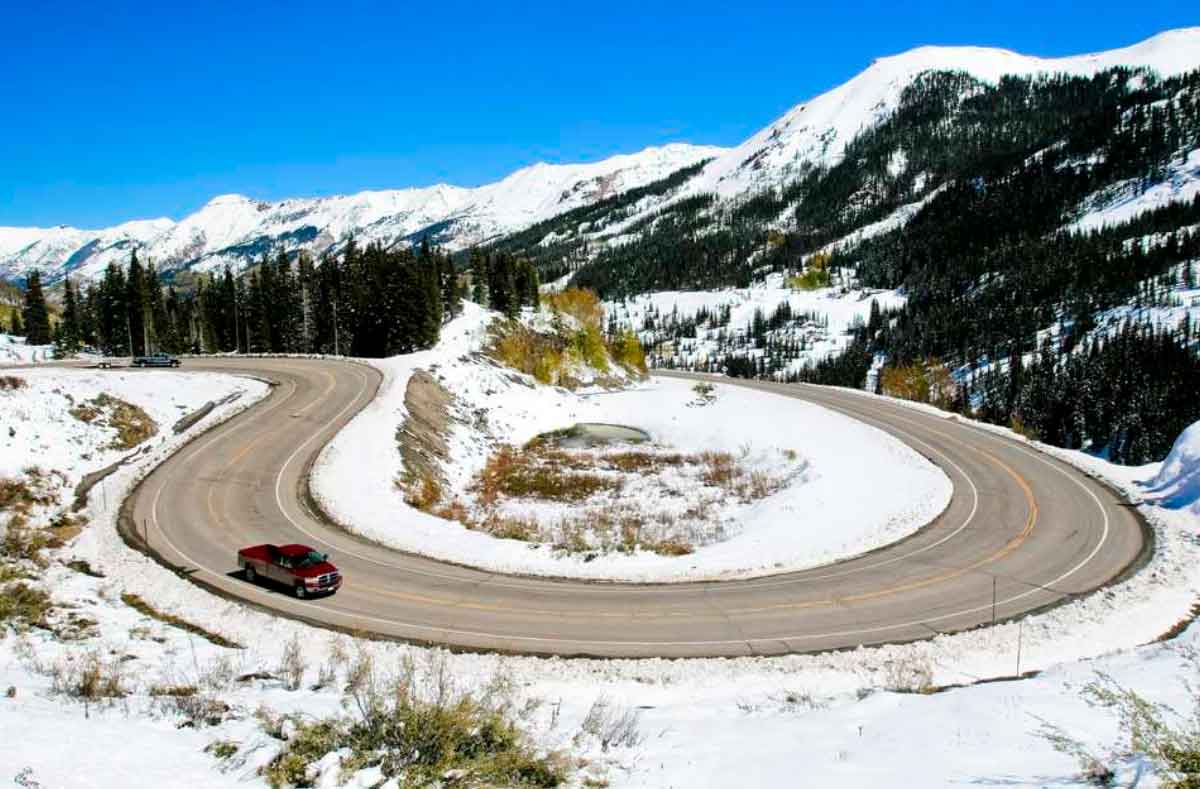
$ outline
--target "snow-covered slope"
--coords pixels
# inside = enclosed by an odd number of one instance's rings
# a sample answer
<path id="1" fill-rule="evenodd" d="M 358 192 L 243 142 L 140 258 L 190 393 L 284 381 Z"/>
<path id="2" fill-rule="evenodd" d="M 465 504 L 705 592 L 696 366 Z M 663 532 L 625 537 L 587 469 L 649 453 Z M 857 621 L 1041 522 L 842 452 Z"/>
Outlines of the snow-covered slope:
<path id="1" fill-rule="evenodd" d="M 848 82 L 800 104 L 735 148 L 673 144 L 588 164 L 564 165 L 534 164 L 497 182 L 471 189 L 445 185 L 320 198 L 298 198 L 266 203 L 238 195 L 221 195 L 178 223 L 163 219 L 130 223 L 103 230 L 0 228 L 0 278 L 14 278 L 37 266 L 51 282 L 74 270 L 87 279 L 96 277 L 111 260 L 125 260 L 136 245 L 162 269 L 242 267 L 272 248 L 306 248 L 317 253 L 340 244 L 353 235 L 359 242 L 414 240 L 427 236 L 451 250 L 502 237 L 564 212 L 648 183 L 708 158 L 713 160 L 671 195 L 647 200 L 621 219 L 623 228 L 679 199 L 707 192 L 731 200 L 791 181 L 808 166 L 829 166 L 841 160 L 847 143 L 894 112 L 906 87 L 924 72 L 961 71 L 992 84 L 1003 76 L 1060 73 L 1085 75 L 1116 66 L 1143 67 L 1165 76 L 1200 68 L 1200 26 L 1165 32 L 1131 47 L 1065 58 L 1038 58 L 1005 50 L 974 47 L 923 47 L 877 60 Z"/>
<path id="2" fill-rule="evenodd" d="M 535 164 L 494 183 L 470 189 L 441 184 L 424 188 L 365 192 L 344 196 L 287 199 L 276 202 L 257 201 L 240 195 L 221 195 L 177 223 L 167 219 L 133 222 L 102 230 L 19 228 L 0 227 L 0 278 L 19 278 L 32 268 L 40 268 L 46 281 L 55 281 L 71 271 L 90 279 L 99 276 L 111 260 L 126 262 L 133 247 L 164 271 L 196 267 L 203 271 L 228 264 L 239 269 L 272 248 L 306 248 L 318 253 L 353 236 L 361 243 L 384 242 L 429 235 L 448 249 L 457 249 L 514 231 L 567 210 L 658 180 L 673 171 L 725 152 L 717 147 L 671 144 L 592 163 L 563 165 Z"/>
<path id="3" fill-rule="evenodd" d="M 1163 506 L 1174 509 L 1186 509 L 1200 517 L 1200 421 L 1193 424 L 1179 436 L 1155 477 L 1149 482 L 1147 494 Z"/>
<path id="4" fill-rule="evenodd" d="M 866 70 L 844 84 L 799 105 L 737 147 L 711 162 L 687 187 L 687 193 L 713 192 L 727 198 L 792 179 L 804 165 L 832 165 L 840 160 L 846 145 L 860 133 L 884 119 L 895 109 L 905 88 L 923 73 L 931 71 L 962 71 L 991 84 L 1005 75 L 1032 75 L 1042 73 L 1086 75 L 1117 66 L 1145 67 L 1165 77 L 1200 68 L 1200 27 L 1167 31 L 1131 47 L 1072 57 L 1049 59 L 1027 56 L 1006 50 L 975 47 L 922 47 L 894 56 L 877 59 Z"/>

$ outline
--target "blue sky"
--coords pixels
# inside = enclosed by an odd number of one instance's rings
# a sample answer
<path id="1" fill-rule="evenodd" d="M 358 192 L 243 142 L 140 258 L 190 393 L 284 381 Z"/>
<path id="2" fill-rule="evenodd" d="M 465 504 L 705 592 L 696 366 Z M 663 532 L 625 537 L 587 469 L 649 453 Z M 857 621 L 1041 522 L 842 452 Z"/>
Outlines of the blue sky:
<path id="1" fill-rule="evenodd" d="M 0 11 L 0 225 L 104 226 L 134 218 L 181 217 L 220 193 L 237 192 L 264 199 L 422 185 L 442 181 L 467 186 L 485 183 L 535 161 L 588 161 L 671 141 L 735 145 L 798 102 L 848 79 L 877 57 L 924 44 L 980 44 L 1042 55 L 1064 55 L 1128 45 L 1165 29 L 1200 24 L 1200 13 L 1182 0 L 1125 2 L 1021 2 L 925 3 L 915 9 L 898 2 L 827 3 L 655 2 L 464 4 L 449 0 L 414 4 L 342 1 L 319 3 L 28 3 L 7 0 Z"/>

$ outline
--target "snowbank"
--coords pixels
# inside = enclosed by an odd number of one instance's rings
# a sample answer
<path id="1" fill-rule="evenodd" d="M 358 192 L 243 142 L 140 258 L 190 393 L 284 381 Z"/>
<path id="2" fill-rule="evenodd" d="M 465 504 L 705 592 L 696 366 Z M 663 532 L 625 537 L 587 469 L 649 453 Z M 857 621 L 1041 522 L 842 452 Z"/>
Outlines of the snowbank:
<path id="1" fill-rule="evenodd" d="M 622 390 L 575 393 L 542 385 L 475 355 L 491 315 L 471 306 L 447 329 L 445 339 L 432 351 L 377 362 L 386 377 L 377 398 L 327 447 L 314 468 L 313 491 L 334 518 L 364 536 L 409 552 L 506 573 L 659 582 L 755 576 L 797 570 L 853 556 L 900 539 L 932 520 L 949 503 L 952 487 L 946 475 L 908 447 L 880 430 L 803 401 L 716 383 L 711 402 L 700 404 L 691 382 L 657 379 Z M 808 468 L 782 491 L 750 504 L 726 507 L 729 537 L 700 547 L 687 557 L 667 557 L 647 551 L 595 555 L 563 554 L 548 545 L 495 537 L 413 509 L 394 483 L 404 472 L 395 437 L 406 415 L 404 397 L 410 374 L 428 368 L 456 398 L 462 421 L 450 433 L 450 457 L 445 470 L 450 489 L 463 492 L 499 444 L 521 445 L 540 434 L 586 421 L 628 425 L 648 432 L 655 444 L 683 453 L 727 451 L 755 468 L 774 470 L 788 458 Z M 570 516 L 568 505 L 537 505 L 538 517 L 552 521 Z M 681 480 L 677 515 L 683 517 L 696 492 Z M 876 496 L 859 496 L 865 468 Z"/>
<path id="2" fill-rule="evenodd" d="M 1173 509 L 1184 509 L 1200 517 L 1200 422 L 1196 422 L 1184 431 L 1177 439 L 1158 472 L 1146 486 L 1147 497 L 1162 506 Z"/>
<path id="3" fill-rule="evenodd" d="M 1100 670 L 1156 702 L 1180 704 L 1186 699 L 1184 650 L 1200 647 L 1200 628 L 1194 625 L 1170 642 L 1132 648 L 1159 635 L 1200 596 L 1200 548 L 1190 537 L 1200 526 L 1198 513 L 1140 504 L 1157 529 L 1158 550 L 1146 570 L 1106 591 L 1015 623 L 907 644 L 826 654 L 765 658 L 678 660 L 569 660 L 447 653 L 399 644 L 350 639 L 217 598 L 126 547 L 114 530 L 113 513 L 95 496 L 87 512 L 93 523 L 65 553 L 89 559 L 107 577 L 93 578 L 54 564 L 44 582 L 79 615 L 97 621 L 95 636 L 60 644 L 44 631 L 0 637 L 0 688 L 15 687 L 16 698 L 0 698 L 0 731 L 20 731 L 19 737 L 0 737 L 0 783 L 22 773 L 46 786 L 106 786 L 165 777 L 189 786 L 264 786 L 255 768 L 269 760 L 280 744 L 263 732 L 252 714 L 260 706 L 317 717 L 339 711 L 344 666 L 331 686 L 313 689 L 337 642 L 352 655 L 363 649 L 385 670 L 403 660 L 442 660 L 456 687 L 478 689 L 495 676 L 505 676 L 517 690 L 516 708 L 541 700 L 525 724 L 540 747 L 569 749 L 611 787 L 795 784 L 798 769 L 812 785 L 874 787 L 903 775 L 914 786 L 989 782 L 1021 787 L 1073 783 L 1080 767 L 1036 735 L 1040 717 L 1062 726 L 1098 751 L 1117 734 L 1112 718 L 1080 701 L 1078 688 Z M 277 670 L 283 649 L 295 637 L 308 667 L 300 691 L 286 691 L 278 679 L 232 682 L 218 691 L 234 715 L 217 727 L 178 729 L 179 717 L 154 705 L 143 690 L 152 683 L 193 681 L 223 661 L 236 673 Z M 127 671 L 144 689 L 108 710 L 90 710 L 51 693 L 49 679 L 30 662 L 30 648 L 43 664 L 95 651 L 129 657 Z M 642 740 L 638 746 L 604 749 L 594 738 L 580 737 L 580 725 L 594 702 L 603 695 L 617 710 L 635 709 Z M 127 591 L 245 646 L 232 651 L 141 616 L 119 601 Z M 1124 469 L 1074 451 L 1055 452 L 1139 497 L 1139 480 L 1155 480 L 1169 464 Z M 1032 680 L 975 685 L 932 695 L 883 691 L 925 673 L 934 684 L 963 683 L 1014 673 L 1019 641 L 1022 670 L 1044 670 Z M 110 494 L 118 498 L 186 435 L 113 475 Z M 26 441 L 12 467 L 31 464 L 67 437 L 47 429 L 39 441 Z M 1116 762 L 1118 784 L 1154 785 L 1143 763 Z M 238 755 L 223 761 L 200 750 L 216 740 L 238 745 Z M 46 369 L 37 373 L 68 387 L 78 372 Z M 153 408 L 154 392 L 127 395 L 145 408 Z M 228 408 L 194 429 L 228 416 Z M 78 471 L 102 467 L 98 457 Z M 320 785 L 337 783 L 332 770 Z"/>
<path id="4" fill-rule="evenodd" d="M 49 361 L 53 358 L 53 345 L 35 346 L 27 345 L 24 338 L 0 333 L 0 367 L 11 365 L 21 365 Z"/>

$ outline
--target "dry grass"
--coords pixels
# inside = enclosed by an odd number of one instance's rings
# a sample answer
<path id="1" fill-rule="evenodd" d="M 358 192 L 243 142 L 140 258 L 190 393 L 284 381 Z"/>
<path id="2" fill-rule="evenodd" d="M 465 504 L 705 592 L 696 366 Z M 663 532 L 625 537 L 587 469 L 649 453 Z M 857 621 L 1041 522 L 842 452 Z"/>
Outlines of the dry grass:
<path id="1" fill-rule="evenodd" d="M 535 498 L 552 501 L 578 503 L 602 491 L 615 492 L 621 488 L 621 480 L 589 473 L 581 473 L 554 462 L 555 455 L 548 456 L 536 451 L 522 451 L 510 446 L 504 446 L 490 458 L 474 484 L 473 490 L 485 504 L 495 503 L 501 495 L 513 498 Z"/>
<path id="2" fill-rule="evenodd" d="M 143 615 L 201 637 L 218 646 L 228 648 L 241 649 L 242 646 L 219 635 L 172 614 L 160 611 L 135 594 L 125 593 L 121 595 L 122 601 Z"/>
<path id="3" fill-rule="evenodd" d="M 632 553 L 643 550 L 666 556 L 686 556 L 699 546 L 727 538 L 727 532 L 719 513 L 731 499 L 746 503 L 769 496 L 786 485 L 790 477 L 779 477 L 745 467 L 746 452 L 740 458 L 728 452 L 680 453 L 655 448 L 591 449 L 570 450 L 561 448 L 559 439 L 572 437 L 564 433 L 539 436 L 520 449 L 504 446 L 489 459 L 468 490 L 474 497 L 474 509 L 455 499 L 447 503 L 416 485 L 409 501 L 436 515 L 501 538 L 550 544 L 559 553 L 592 556 L 613 552 Z M 508 505 L 521 501 L 578 505 L 554 522 L 539 522 L 535 517 L 505 511 Z M 684 494 L 674 488 L 683 478 L 699 485 L 690 506 L 681 512 L 678 504 L 666 503 Z M 614 495 L 627 490 L 627 484 L 635 484 L 640 501 L 622 501 Z"/>
<path id="4" fill-rule="evenodd" d="M 48 628 L 47 616 L 53 608 L 50 596 L 46 592 L 23 583 L 12 583 L 0 590 L 0 625 L 10 625 L 22 629 L 32 627 Z"/>
<path id="5" fill-rule="evenodd" d="M 419 474 L 409 475 L 407 479 L 400 479 L 396 481 L 397 487 L 403 491 L 406 503 L 415 508 L 425 512 L 432 512 L 442 498 L 442 486 L 430 473 Z"/>
<path id="6" fill-rule="evenodd" d="M 24 478 L 0 478 L 0 511 L 8 510 L 26 513 L 35 506 L 47 507 L 57 503 L 58 497 L 53 493 L 51 481 L 53 476 L 36 467 L 24 468 Z"/>
<path id="7" fill-rule="evenodd" d="M 123 663 L 118 657 L 107 661 L 95 650 L 76 660 L 69 660 L 58 664 L 51 669 L 51 685 L 53 692 L 86 702 L 116 699 L 126 696 L 129 692 L 125 683 Z"/>
<path id="8" fill-rule="evenodd" d="M 309 786 L 315 779 L 309 767 L 332 751 L 347 750 L 338 775 L 328 777 L 340 780 L 363 768 L 378 767 L 385 779 L 397 778 L 403 786 L 479 786 L 556 787 L 567 779 L 566 761 L 556 753 L 540 755 L 517 726 L 509 691 L 502 683 L 490 683 L 478 696 L 457 691 L 443 659 L 430 658 L 423 667 L 410 659 L 402 661 L 393 675 L 384 676 L 365 652 L 349 666 L 343 706 L 350 714 L 319 719 L 277 716 L 264 709 L 258 715 L 268 733 L 281 739 L 288 721 L 293 731 L 277 756 L 260 771 L 271 786 Z"/>
<path id="9" fill-rule="evenodd" d="M 111 449 L 126 450 L 134 448 L 158 433 L 158 426 L 150 416 L 140 407 L 114 397 L 106 393 L 101 394 L 70 409 L 69 413 L 75 418 L 86 423 L 114 429 L 117 435 L 107 447 Z"/>

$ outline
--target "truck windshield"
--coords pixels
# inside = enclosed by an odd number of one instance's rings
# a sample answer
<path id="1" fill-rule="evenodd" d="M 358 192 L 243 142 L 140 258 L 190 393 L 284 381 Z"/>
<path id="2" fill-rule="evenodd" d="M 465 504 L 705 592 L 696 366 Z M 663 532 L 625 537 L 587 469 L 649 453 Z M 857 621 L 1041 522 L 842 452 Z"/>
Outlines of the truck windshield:
<path id="1" fill-rule="evenodd" d="M 325 555 L 315 551 L 309 551 L 307 554 L 295 560 L 295 566 L 300 567 L 305 567 L 314 565 L 325 561 Z"/>

